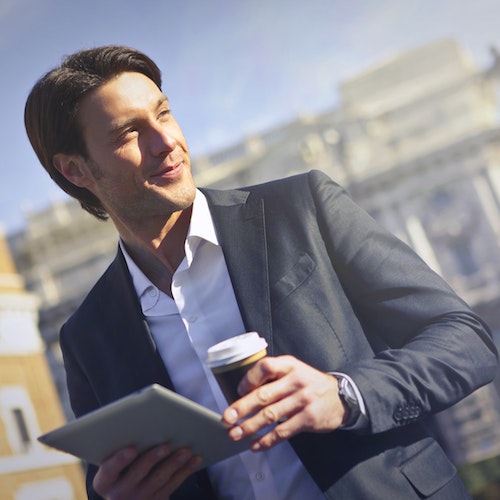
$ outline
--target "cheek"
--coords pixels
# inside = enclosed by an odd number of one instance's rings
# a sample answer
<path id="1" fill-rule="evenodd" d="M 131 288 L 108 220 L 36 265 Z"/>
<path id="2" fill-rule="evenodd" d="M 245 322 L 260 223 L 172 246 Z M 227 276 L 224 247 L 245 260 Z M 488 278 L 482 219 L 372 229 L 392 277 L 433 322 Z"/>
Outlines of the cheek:
<path id="1" fill-rule="evenodd" d="M 138 147 L 123 146 L 116 150 L 103 159 L 104 163 L 108 168 L 106 169 L 114 175 L 127 175 L 127 172 L 132 172 L 138 169 L 142 165 L 143 159 L 143 155 Z"/>
<path id="2" fill-rule="evenodd" d="M 115 163 L 134 163 L 136 160 L 136 158 L 141 156 L 141 149 L 139 144 L 137 140 L 131 140 L 110 153 L 109 160 Z"/>

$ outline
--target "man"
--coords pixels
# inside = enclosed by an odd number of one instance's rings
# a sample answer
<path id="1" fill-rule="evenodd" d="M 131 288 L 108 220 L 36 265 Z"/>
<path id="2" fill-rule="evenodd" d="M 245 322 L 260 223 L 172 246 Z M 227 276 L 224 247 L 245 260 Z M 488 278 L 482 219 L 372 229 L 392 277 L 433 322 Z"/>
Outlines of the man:
<path id="1" fill-rule="evenodd" d="M 469 498 L 451 463 L 418 421 L 449 406 L 492 379 L 496 368 L 496 352 L 485 324 L 405 245 L 386 232 L 353 203 L 339 186 L 318 171 L 245 189 L 226 191 L 196 190 L 191 174 L 188 147 L 161 88 L 160 71 L 148 57 L 133 49 L 112 46 L 82 51 L 69 57 L 35 85 L 26 103 L 25 120 L 29 138 L 43 166 L 60 186 L 99 219 L 111 218 L 121 236 L 117 257 L 60 333 L 73 409 L 77 417 L 155 381 L 222 413 L 234 441 L 259 431 L 251 450 L 193 475 L 200 460 L 187 449 L 171 450 L 167 442 L 139 456 L 133 448 L 122 449 L 97 468 L 88 467 L 88 489 L 90 498 L 226 498 L 290 499 L 417 498 L 453 499 Z M 239 384 L 240 399 L 227 408 L 216 382 L 203 362 L 207 346 L 247 330 L 256 330 L 267 339 L 270 355 L 257 363 Z"/>

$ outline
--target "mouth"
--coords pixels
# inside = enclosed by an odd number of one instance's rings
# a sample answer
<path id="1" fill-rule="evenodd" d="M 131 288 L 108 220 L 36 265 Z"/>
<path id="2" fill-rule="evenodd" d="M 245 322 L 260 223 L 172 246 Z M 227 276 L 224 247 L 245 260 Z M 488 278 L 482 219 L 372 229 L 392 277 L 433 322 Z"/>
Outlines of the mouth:
<path id="1" fill-rule="evenodd" d="M 159 168 L 152 174 L 150 176 L 151 179 L 156 182 L 160 180 L 172 181 L 178 178 L 182 173 L 184 169 L 184 163 L 181 159 L 180 161 L 166 165 L 164 165 Z"/>

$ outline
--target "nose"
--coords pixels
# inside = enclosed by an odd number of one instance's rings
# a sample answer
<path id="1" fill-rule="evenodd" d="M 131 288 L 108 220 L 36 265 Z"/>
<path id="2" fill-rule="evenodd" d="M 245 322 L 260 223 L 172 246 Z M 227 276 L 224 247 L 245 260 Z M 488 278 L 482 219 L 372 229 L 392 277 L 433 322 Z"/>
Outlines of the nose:
<path id="1" fill-rule="evenodd" d="M 160 156 L 169 153 L 175 149 L 177 142 L 174 136 L 169 132 L 168 128 L 163 126 L 160 124 L 155 124 L 151 127 L 150 142 L 151 151 L 154 156 Z"/>

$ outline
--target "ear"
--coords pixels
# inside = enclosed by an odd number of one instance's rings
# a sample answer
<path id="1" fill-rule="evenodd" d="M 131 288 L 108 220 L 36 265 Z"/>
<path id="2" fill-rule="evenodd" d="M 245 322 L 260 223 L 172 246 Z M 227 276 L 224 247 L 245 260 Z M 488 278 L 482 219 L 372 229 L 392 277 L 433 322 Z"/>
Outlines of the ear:
<path id="1" fill-rule="evenodd" d="M 70 182 L 79 187 L 88 188 L 91 180 L 88 174 L 88 169 L 86 168 L 85 161 L 81 156 L 62 153 L 57 153 L 53 158 L 53 166 Z"/>

